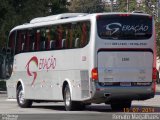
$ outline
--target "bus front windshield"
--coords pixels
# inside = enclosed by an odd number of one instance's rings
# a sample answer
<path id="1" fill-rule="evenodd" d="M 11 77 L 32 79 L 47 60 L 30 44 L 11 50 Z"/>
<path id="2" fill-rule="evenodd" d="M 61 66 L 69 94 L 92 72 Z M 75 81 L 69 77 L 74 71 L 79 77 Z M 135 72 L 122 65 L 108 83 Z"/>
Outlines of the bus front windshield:
<path id="1" fill-rule="evenodd" d="M 119 40 L 140 40 L 149 39 L 152 35 L 152 17 L 150 16 L 139 15 L 127 14 L 116 14 L 112 15 L 105 15 L 97 16 L 97 25 L 98 33 L 99 37 L 103 39 L 107 39 L 114 40 L 114 39 Z"/>

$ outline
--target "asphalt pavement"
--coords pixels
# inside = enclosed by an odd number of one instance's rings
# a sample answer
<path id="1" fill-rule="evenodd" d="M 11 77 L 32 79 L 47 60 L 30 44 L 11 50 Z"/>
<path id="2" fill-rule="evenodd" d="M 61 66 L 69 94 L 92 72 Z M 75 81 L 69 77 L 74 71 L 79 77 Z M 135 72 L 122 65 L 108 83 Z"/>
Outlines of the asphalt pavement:
<path id="1" fill-rule="evenodd" d="M 150 119 L 159 120 L 160 118 L 160 91 L 160 85 L 157 85 L 157 93 L 154 98 L 143 101 L 133 101 L 132 105 L 131 112 L 117 111 L 112 111 L 110 105 L 100 104 L 93 104 L 89 106 L 87 106 L 85 110 L 81 111 L 65 111 L 64 108 L 64 103 L 33 103 L 33 106 L 30 108 L 20 108 L 17 104 L 16 100 L 11 100 L 7 99 L 7 96 L 6 91 L 1 91 L 0 94 L 0 120 L 118 120 L 123 119 L 128 120 L 126 119 L 135 120 L 146 120 Z M 139 110 L 139 112 L 135 111 Z"/>

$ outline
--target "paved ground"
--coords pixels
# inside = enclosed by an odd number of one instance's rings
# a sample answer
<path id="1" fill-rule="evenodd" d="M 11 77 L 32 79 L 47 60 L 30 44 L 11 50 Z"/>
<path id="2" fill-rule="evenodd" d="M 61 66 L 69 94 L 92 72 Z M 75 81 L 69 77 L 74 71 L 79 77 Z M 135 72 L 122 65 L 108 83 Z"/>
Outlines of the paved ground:
<path id="1" fill-rule="evenodd" d="M 90 106 L 87 106 L 85 110 L 81 111 L 72 111 L 70 112 L 64 111 L 64 104 L 62 103 L 34 103 L 32 107 L 30 108 L 19 108 L 16 102 L 16 100 L 8 100 L 7 97 L 6 92 L 0 92 L 0 120 L 114 120 L 127 119 L 136 120 L 145 119 L 145 120 L 149 119 L 153 119 L 151 117 L 155 117 L 154 119 L 160 120 L 160 85 L 158 85 L 157 88 L 157 93 L 154 98 L 148 100 L 142 101 L 133 101 L 132 104 L 132 108 L 131 108 L 129 113 L 114 111 L 111 110 L 110 105 L 100 104 L 94 104 Z M 139 113 L 141 113 L 139 117 L 140 118 L 136 118 L 132 115 L 139 115 Z M 150 118 L 143 118 L 144 116 L 146 117 L 148 114 Z M 132 114 L 135 113 L 137 114 Z M 123 118 L 118 118 L 121 117 Z"/>
<path id="2" fill-rule="evenodd" d="M 120 116 L 125 117 L 127 116 L 130 119 L 134 120 L 132 117 L 135 117 L 132 115 L 139 115 L 140 112 L 140 119 L 135 118 L 135 120 L 138 120 L 142 119 L 142 117 L 148 115 L 151 117 L 157 117 L 154 119 L 159 118 L 156 120 L 159 120 L 160 118 L 160 95 L 157 95 L 153 98 L 148 100 L 142 101 L 133 101 L 132 107 L 130 112 L 129 113 L 121 111 L 121 112 L 116 111 L 112 111 L 109 105 L 101 104 L 94 104 L 90 106 L 86 107 L 86 109 L 82 111 L 64 111 L 64 107 L 63 103 L 34 103 L 32 107 L 30 108 L 19 108 L 15 100 L 8 100 L 6 94 L 1 94 L 0 97 L 0 120 L 48 120 L 113 120 L 118 119 L 120 120 L 120 118 L 115 118 Z"/>

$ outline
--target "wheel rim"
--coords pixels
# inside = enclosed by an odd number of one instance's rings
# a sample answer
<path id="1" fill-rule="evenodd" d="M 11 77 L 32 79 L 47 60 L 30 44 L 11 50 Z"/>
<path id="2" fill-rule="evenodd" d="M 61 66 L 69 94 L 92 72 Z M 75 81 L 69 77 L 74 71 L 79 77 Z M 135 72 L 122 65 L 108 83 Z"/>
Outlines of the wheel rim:
<path id="1" fill-rule="evenodd" d="M 70 106 L 70 103 L 71 99 L 69 90 L 67 90 L 66 93 L 65 100 L 66 106 Z"/>
<path id="2" fill-rule="evenodd" d="M 18 96 L 20 104 L 23 104 L 25 99 L 24 98 L 24 91 L 22 89 L 19 93 L 19 96 Z"/>

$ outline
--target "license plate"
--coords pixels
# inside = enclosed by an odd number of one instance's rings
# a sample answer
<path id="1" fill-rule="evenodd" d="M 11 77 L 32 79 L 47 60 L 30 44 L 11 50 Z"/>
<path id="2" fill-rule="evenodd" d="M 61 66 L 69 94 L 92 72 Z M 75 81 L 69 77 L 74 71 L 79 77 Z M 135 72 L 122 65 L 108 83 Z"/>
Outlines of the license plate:
<path id="1" fill-rule="evenodd" d="M 131 82 L 122 82 L 121 81 L 120 86 L 131 86 Z"/>

